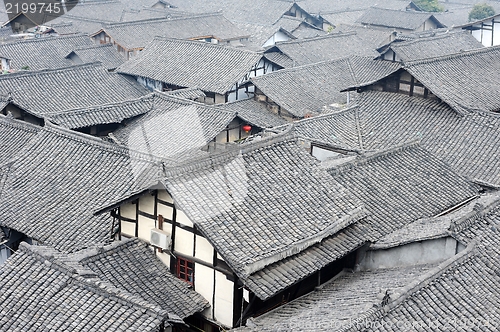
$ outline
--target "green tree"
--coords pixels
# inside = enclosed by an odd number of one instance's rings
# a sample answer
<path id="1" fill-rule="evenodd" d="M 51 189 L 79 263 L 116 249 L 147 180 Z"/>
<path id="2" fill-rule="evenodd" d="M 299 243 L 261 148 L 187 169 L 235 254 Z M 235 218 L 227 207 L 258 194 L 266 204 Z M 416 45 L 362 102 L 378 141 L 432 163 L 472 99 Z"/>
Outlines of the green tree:
<path id="1" fill-rule="evenodd" d="M 469 13 L 469 21 L 474 21 L 481 20 L 481 19 L 495 15 L 495 11 L 493 7 L 485 3 L 479 3 L 481 4 L 476 4 L 473 8 Z"/>
<path id="2" fill-rule="evenodd" d="M 439 4 L 438 0 L 415 0 L 413 1 L 421 10 L 429 12 L 440 12 L 444 11 L 444 7 L 443 6 Z"/>

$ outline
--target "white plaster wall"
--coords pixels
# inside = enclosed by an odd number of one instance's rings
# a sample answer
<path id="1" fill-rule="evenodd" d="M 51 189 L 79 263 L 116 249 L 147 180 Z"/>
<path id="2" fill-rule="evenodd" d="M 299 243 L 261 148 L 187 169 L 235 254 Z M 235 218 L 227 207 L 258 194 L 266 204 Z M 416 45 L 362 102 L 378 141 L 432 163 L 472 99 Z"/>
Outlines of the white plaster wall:
<path id="1" fill-rule="evenodd" d="M 500 45 L 500 21 L 499 23 L 495 23 L 493 28 L 494 30 L 493 43 L 494 44 L 490 46 L 493 46 Z"/>
<path id="2" fill-rule="evenodd" d="M 181 210 L 177 209 L 176 220 L 178 223 L 191 227 L 193 227 L 193 224 L 189 219 Z"/>
<path id="3" fill-rule="evenodd" d="M 195 288 L 197 292 L 201 295 L 209 302 L 211 307 L 213 306 L 214 279 L 214 270 L 198 263 L 195 263 Z M 207 310 L 202 313 L 209 319 L 213 319 L 212 310 Z"/>
<path id="4" fill-rule="evenodd" d="M 124 235 L 132 237 L 135 236 L 135 223 L 128 222 L 124 221 L 121 221 L 121 233 Z"/>
<path id="5" fill-rule="evenodd" d="M 158 203 L 157 210 L 158 215 L 162 215 L 164 218 L 165 219 L 173 220 L 173 208 L 169 206 L 166 206 L 160 203 Z"/>
<path id="6" fill-rule="evenodd" d="M 120 215 L 127 218 L 136 220 L 135 219 L 136 217 L 136 205 L 131 203 L 127 203 L 120 206 Z"/>
<path id="7" fill-rule="evenodd" d="M 270 46 L 275 45 L 276 42 L 284 41 L 288 41 L 290 39 L 287 35 L 280 31 L 278 31 L 261 46 L 264 48 Z"/>
<path id="8" fill-rule="evenodd" d="M 150 244 L 151 229 L 155 228 L 155 225 L 156 221 L 152 219 L 139 215 L 138 220 L 138 237 Z"/>
<path id="9" fill-rule="evenodd" d="M 1 65 L 3 70 L 10 70 L 9 60 L 4 58 L 2 58 L 1 61 Z"/>
<path id="10" fill-rule="evenodd" d="M 170 254 L 163 252 L 162 253 L 158 252 L 157 251 L 157 256 L 165 265 L 169 270 L 170 268 Z"/>
<path id="11" fill-rule="evenodd" d="M 312 151 L 312 156 L 313 156 L 318 159 L 318 160 L 323 161 L 329 158 L 335 157 L 339 155 L 339 153 L 329 150 L 325 149 L 315 146 L 313 146 Z"/>
<path id="12" fill-rule="evenodd" d="M 169 193 L 165 190 L 163 189 L 161 189 L 157 191 L 158 200 L 159 199 L 166 202 L 171 203 L 173 204 L 173 200 Z"/>
<path id="13" fill-rule="evenodd" d="M 147 195 L 143 195 L 139 200 L 139 210 L 143 212 L 150 213 L 148 214 L 154 215 L 154 209 L 155 201 L 154 196 L 153 196 L 149 194 L 145 194 Z"/>
<path id="14" fill-rule="evenodd" d="M 215 315 L 215 319 L 224 325 L 228 326 L 232 326 L 233 322 L 232 320 L 233 316 L 233 301 L 234 283 L 227 279 L 225 275 L 215 270 L 216 278 L 214 311 Z"/>
<path id="15" fill-rule="evenodd" d="M 198 235 L 196 235 L 196 240 L 195 257 L 208 263 L 211 264 L 213 263 L 214 248 L 212 246 L 205 238 Z"/>
<path id="16" fill-rule="evenodd" d="M 424 264 L 438 263 L 447 259 L 455 255 L 457 250 L 457 243 L 455 239 L 449 237 L 443 238 L 416 242 L 388 249 L 380 250 L 367 251 L 362 259 L 358 259 L 360 270 L 367 270 Z"/>
<path id="17" fill-rule="evenodd" d="M 188 256 L 188 257 L 193 255 L 194 242 L 194 238 L 193 233 L 187 231 L 178 227 L 176 228 L 175 239 L 175 244 L 174 242 L 175 247 L 175 251 L 181 254 Z"/>
<path id="18" fill-rule="evenodd" d="M 226 102 L 225 97 L 225 95 L 215 94 L 215 104 L 221 104 Z"/>
<path id="19" fill-rule="evenodd" d="M 1 247 L 0 248 L 0 266 L 4 264 L 4 263 L 10 256 L 10 250 L 7 248 L 3 246 Z"/>

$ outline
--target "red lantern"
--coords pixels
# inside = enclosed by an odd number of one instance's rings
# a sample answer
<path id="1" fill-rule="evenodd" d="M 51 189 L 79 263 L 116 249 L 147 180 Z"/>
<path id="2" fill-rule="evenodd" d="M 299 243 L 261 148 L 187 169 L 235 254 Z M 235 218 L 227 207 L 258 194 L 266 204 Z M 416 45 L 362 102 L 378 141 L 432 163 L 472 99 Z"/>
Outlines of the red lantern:
<path id="1" fill-rule="evenodd" d="M 246 124 L 247 125 L 242 126 L 242 129 L 247 133 L 251 131 L 252 127 L 250 125 Z"/>

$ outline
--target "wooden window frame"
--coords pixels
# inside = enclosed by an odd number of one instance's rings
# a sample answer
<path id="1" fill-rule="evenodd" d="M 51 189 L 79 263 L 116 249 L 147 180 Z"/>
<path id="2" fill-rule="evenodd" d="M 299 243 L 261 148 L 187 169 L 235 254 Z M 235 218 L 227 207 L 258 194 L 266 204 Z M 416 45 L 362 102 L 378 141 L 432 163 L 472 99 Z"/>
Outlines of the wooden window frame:
<path id="1" fill-rule="evenodd" d="M 194 262 L 184 258 L 178 257 L 177 256 L 176 269 L 176 276 L 180 279 L 190 284 L 190 285 L 194 285 Z"/>

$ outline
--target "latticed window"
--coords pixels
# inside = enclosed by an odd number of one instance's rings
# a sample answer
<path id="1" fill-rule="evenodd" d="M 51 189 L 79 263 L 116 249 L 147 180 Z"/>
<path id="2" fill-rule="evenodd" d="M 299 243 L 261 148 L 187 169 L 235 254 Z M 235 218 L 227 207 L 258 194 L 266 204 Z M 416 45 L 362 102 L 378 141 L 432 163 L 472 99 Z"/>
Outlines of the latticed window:
<path id="1" fill-rule="evenodd" d="M 177 261 L 177 277 L 187 282 L 192 285 L 193 285 L 194 279 L 194 263 L 188 260 L 182 258 L 178 258 Z"/>

